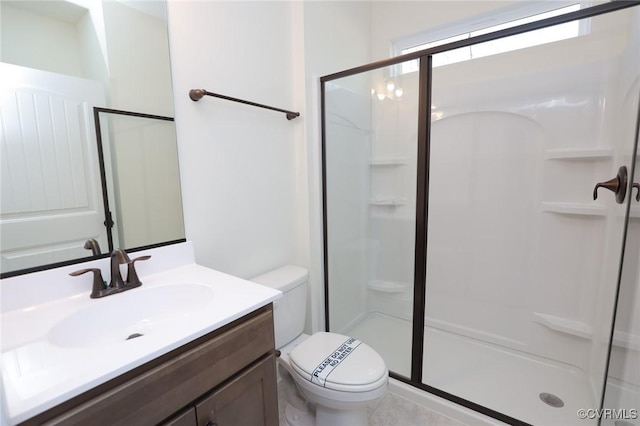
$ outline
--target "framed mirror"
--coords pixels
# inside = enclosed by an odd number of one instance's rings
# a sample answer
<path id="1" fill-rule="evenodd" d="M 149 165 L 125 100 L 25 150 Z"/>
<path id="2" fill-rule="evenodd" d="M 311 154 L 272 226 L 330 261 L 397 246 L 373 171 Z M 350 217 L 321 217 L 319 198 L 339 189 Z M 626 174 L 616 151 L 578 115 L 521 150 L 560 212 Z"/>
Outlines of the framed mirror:
<path id="1" fill-rule="evenodd" d="M 0 4 L 0 160 L 1 183 L 0 218 L 0 273 L 5 277 L 103 256 L 114 248 L 135 249 L 183 241 L 184 235 L 175 133 L 165 1 L 93 0 L 14 1 L 3 0 Z"/>

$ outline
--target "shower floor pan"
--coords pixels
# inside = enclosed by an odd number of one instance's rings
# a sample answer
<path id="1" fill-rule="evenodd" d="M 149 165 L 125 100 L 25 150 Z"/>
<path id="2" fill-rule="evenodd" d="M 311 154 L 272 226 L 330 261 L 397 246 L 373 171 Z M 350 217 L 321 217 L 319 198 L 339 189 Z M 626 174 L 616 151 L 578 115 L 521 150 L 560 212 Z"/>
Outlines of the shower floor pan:
<path id="1" fill-rule="evenodd" d="M 598 424 L 595 420 L 578 418 L 578 410 L 598 407 L 592 396 L 586 373 L 561 363 L 543 359 L 467 337 L 425 326 L 425 340 L 423 372 L 423 383 L 526 422 L 537 425 L 588 426 Z M 411 322 L 379 313 L 372 313 L 345 333 L 364 341 L 381 354 L 390 370 L 405 376 L 410 374 Z M 544 402 L 539 396 L 544 393 L 560 398 L 564 406 L 556 407 Z"/>

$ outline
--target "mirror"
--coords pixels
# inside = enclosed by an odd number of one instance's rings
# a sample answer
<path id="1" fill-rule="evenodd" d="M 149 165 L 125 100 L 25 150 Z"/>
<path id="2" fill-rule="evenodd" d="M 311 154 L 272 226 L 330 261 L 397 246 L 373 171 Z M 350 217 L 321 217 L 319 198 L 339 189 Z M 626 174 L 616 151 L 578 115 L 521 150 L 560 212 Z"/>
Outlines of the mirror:
<path id="1" fill-rule="evenodd" d="M 94 117 L 97 129 L 100 164 L 103 186 L 103 199 L 107 200 L 105 207 L 105 217 L 110 217 L 113 213 L 118 220 L 111 220 L 110 233 L 107 235 L 110 247 L 136 247 L 147 246 L 157 242 L 178 240 L 184 237 L 176 137 L 173 118 L 104 108 L 94 108 Z"/>
<path id="2" fill-rule="evenodd" d="M 178 169 L 165 1 L 73 0 L 19 1 L 3 0 L 0 4 L 0 136 L 1 140 L 0 271 L 3 277 L 85 260 L 118 247 L 129 250 L 185 240 Z"/>

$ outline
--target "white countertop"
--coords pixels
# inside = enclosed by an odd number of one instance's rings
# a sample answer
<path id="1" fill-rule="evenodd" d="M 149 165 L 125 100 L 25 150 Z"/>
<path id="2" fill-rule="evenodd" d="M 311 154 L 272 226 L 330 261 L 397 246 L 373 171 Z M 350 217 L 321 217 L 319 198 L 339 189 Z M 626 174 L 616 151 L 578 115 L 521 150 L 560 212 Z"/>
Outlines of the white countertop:
<path id="1" fill-rule="evenodd" d="M 88 390 L 223 326 L 281 297 L 279 291 L 191 263 L 152 274 L 140 275 L 143 286 L 99 299 L 89 299 L 90 285 L 86 286 L 86 291 L 29 306 L 24 303 L 17 309 L 8 310 L 5 301 L 2 316 L 2 355 L 1 359 L 4 418 L 10 424 L 19 423 Z M 152 328 L 141 337 L 130 340 L 102 341 L 88 345 L 61 345 L 52 338 L 51 330 L 65 318 L 76 313 L 93 309 L 101 304 L 121 303 L 131 309 L 126 302 L 136 291 L 135 300 L 144 300 L 144 295 L 165 286 L 184 283 L 207 287 L 206 292 L 212 297 L 203 299 L 197 310 L 169 318 L 161 327 Z M 88 334 L 93 330 L 107 330 L 119 322 L 117 318 L 102 318 L 100 323 L 72 324 Z M 75 269 L 80 269 L 83 265 L 75 265 Z"/>

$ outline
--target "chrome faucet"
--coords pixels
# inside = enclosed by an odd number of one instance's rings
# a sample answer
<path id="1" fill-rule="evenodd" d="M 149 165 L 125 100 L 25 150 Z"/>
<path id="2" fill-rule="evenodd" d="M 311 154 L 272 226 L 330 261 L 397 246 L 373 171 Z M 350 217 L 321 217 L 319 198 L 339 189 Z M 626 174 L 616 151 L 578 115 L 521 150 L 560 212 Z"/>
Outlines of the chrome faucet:
<path id="1" fill-rule="evenodd" d="M 90 298 L 99 298 L 131 289 L 142 285 L 135 269 L 135 262 L 143 260 L 148 260 L 151 256 L 141 256 L 131 260 L 126 252 L 122 249 L 116 249 L 111 253 L 110 258 L 111 280 L 108 285 L 102 278 L 101 269 L 96 268 L 83 269 L 69 273 L 72 276 L 77 276 L 89 272 L 93 272 L 93 287 Z M 120 265 L 127 264 L 127 278 L 124 280 L 120 271 Z"/>

